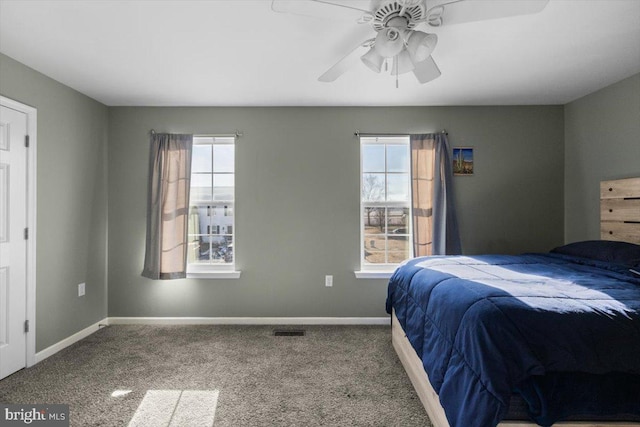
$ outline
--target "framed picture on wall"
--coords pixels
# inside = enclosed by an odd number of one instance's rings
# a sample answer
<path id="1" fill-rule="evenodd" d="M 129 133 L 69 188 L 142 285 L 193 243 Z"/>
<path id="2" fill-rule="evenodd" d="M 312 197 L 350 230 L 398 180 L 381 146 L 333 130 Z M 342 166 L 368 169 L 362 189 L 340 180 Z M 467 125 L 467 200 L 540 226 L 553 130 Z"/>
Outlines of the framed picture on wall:
<path id="1" fill-rule="evenodd" d="M 474 174 L 474 170 L 473 147 L 453 147 L 453 174 L 459 176 L 470 176 Z"/>

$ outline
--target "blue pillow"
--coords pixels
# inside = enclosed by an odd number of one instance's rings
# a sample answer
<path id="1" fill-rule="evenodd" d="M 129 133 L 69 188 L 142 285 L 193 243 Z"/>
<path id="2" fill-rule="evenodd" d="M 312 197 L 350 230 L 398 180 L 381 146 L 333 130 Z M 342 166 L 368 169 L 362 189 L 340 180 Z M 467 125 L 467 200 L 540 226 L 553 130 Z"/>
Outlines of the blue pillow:
<path id="1" fill-rule="evenodd" d="M 556 253 L 618 264 L 634 267 L 640 266 L 640 245 L 624 242 L 600 240 L 587 241 L 577 242 L 558 247 L 551 250 L 552 253 Z"/>

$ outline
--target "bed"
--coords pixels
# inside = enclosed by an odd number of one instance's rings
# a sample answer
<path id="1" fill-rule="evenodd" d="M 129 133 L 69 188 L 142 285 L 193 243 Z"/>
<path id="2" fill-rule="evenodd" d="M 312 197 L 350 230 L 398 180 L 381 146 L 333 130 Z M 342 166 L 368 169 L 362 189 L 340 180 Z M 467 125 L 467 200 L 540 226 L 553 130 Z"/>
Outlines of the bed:
<path id="1" fill-rule="evenodd" d="M 412 259 L 397 269 L 390 281 L 386 309 L 392 316 L 392 343 L 435 427 L 470 427 L 546 425 L 581 426 L 640 426 L 640 178 L 601 182 L 601 241 L 576 242 L 543 254 L 428 257 Z"/>

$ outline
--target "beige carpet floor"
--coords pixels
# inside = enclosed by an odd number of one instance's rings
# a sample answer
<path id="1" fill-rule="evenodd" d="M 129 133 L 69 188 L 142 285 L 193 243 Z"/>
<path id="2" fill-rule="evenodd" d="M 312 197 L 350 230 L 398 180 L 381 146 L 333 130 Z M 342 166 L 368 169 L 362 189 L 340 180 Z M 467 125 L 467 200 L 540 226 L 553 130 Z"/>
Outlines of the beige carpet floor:
<path id="1" fill-rule="evenodd" d="M 301 337 L 274 337 L 270 326 L 120 326 L 107 327 L 34 366 L 0 381 L 0 402 L 16 404 L 41 403 L 70 405 L 71 426 L 196 426 L 201 425 L 232 426 L 430 426 L 429 421 L 391 345 L 389 326 L 305 326 L 306 335 Z"/>

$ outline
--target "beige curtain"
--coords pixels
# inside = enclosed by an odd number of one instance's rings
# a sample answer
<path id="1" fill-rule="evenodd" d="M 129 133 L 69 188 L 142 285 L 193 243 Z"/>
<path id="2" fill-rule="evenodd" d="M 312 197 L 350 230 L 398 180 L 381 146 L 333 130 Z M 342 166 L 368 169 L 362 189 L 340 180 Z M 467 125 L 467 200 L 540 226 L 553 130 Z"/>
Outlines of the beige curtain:
<path id="1" fill-rule="evenodd" d="M 412 138 L 411 143 L 411 170 L 412 192 L 413 240 L 413 253 L 414 257 L 431 255 L 433 246 L 432 236 L 433 224 L 433 213 L 432 204 L 433 194 L 435 153 L 434 146 L 435 140 L 428 138 Z"/>
<path id="2" fill-rule="evenodd" d="M 411 135 L 412 208 L 414 241 L 413 242 L 414 256 L 443 255 L 453 255 L 461 253 L 461 247 L 452 187 L 452 163 L 447 135 L 443 133 L 435 134 Z"/>
<path id="3" fill-rule="evenodd" d="M 152 133 L 149 166 L 147 213 L 147 231 L 144 267 L 142 275 L 152 279 L 177 279 L 186 277 L 187 253 L 188 245 L 187 236 L 189 213 L 189 200 L 193 135 L 175 134 L 160 134 Z"/>

